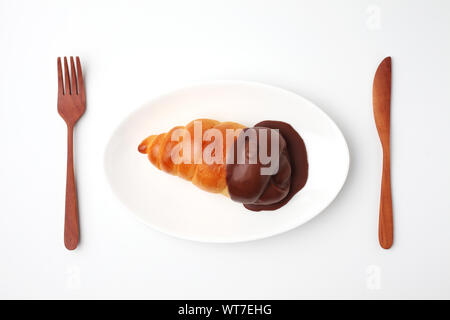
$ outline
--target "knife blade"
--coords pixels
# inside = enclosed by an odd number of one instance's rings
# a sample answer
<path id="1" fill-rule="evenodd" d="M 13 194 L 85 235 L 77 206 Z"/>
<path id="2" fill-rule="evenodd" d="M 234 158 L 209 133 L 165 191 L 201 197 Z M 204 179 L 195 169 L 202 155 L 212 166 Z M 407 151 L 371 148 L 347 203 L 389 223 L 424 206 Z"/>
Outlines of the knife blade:
<path id="1" fill-rule="evenodd" d="M 375 74 L 373 85 L 373 108 L 375 121 L 382 147 L 383 153 L 383 166 L 381 187 L 379 215 L 379 242 L 382 248 L 389 249 L 393 243 L 393 214 L 391 188 L 390 151 L 390 120 L 391 98 L 391 57 L 386 57 L 379 65 Z"/>

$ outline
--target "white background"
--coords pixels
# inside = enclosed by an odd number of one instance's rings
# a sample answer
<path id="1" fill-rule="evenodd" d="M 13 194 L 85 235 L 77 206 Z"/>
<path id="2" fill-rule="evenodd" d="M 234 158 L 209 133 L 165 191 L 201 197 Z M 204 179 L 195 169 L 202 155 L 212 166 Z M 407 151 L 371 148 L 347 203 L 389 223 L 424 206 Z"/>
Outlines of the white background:
<path id="1" fill-rule="evenodd" d="M 61 1 L 0 1 L 0 298 L 268 298 L 450 298 L 450 150 L 448 140 L 450 133 L 450 2 L 444 1 Z M 350 146 L 351 166 L 348 180 L 335 202 L 311 222 L 285 234 L 259 241 L 229 245 L 214 245 L 178 240 L 157 232 L 142 224 L 114 198 L 104 176 L 103 159 L 106 144 L 114 128 L 131 112 L 147 101 L 161 94 L 192 83 L 221 79 L 250 80 L 267 83 L 297 92 L 322 107 L 340 126 Z M 56 109 L 56 56 L 79 55 L 83 62 L 88 98 L 87 112 L 76 127 L 76 159 L 82 239 L 78 249 L 71 253 L 64 248 L 63 239 L 66 151 L 66 128 Z M 392 134 L 392 176 L 395 222 L 395 245 L 390 251 L 383 251 L 376 242 L 381 165 L 381 149 L 373 120 L 371 91 L 373 76 L 379 62 L 388 54 L 393 58 Z"/>

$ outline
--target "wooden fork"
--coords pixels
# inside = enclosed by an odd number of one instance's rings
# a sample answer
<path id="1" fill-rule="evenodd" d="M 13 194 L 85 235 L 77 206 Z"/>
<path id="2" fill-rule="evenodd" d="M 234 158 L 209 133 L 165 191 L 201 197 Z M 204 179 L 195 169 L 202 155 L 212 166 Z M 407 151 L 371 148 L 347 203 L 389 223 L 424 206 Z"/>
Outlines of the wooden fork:
<path id="1" fill-rule="evenodd" d="M 82 75 L 82 71 L 79 57 L 76 57 L 76 71 L 73 57 L 70 57 L 71 70 L 70 75 L 66 56 L 64 59 L 64 82 L 63 79 L 63 74 L 61 62 L 61 58 L 58 57 L 57 61 L 58 77 L 58 99 L 57 106 L 58 112 L 67 124 L 68 136 L 67 171 L 66 184 L 65 220 L 64 233 L 64 244 L 67 249 L 72 250 L 76 248 L 79 242 L 79 223 L 77 199 L 76 185 L 75 181 L 73 163 L 73 130 L 76 123 L 84 113 L 86 108 L 85 88 Z"/>

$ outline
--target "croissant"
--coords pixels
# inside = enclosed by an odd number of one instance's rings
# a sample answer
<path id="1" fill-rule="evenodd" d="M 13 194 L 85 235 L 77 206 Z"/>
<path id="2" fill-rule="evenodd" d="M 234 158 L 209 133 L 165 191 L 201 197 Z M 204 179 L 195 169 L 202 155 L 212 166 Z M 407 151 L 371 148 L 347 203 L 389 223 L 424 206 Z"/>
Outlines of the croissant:
<path id="1" fill-rule="evenodd" d="M 139 152 L 147 155 L 148 159 L 154 166 L 163 171 L 190 181 L 199 188 L 209 192 L 223 194 L 235 201 L 243 203 L 246 208 L 255 211 L 276 209 L 287 203 L 293 195 L 301 189 L 306 182 L 308 165 L 306 155 L 306 151 L 303 141 L 296 131 L 288 123 L 273 121 L 265 121 L 258 123 L 254 128 L 258 134 L 261 129 L 271 130 L 271 134 L 276 134 L 279 156 L 279 161 L 277 169 L 273 174 L 265 175 L 261 174 L 261 168 L 267 166 L 259 160 L 251 164 L 248 160 L 254 152 L 246 141 L 244 152 L 246 161 L 242 163 L 236 161 L 238 150 L 235 145 L 239 135 L 248 130 L 244 125 L 233 122 L 221 122 L 210 119 L 197 119 L 184 126 L 178 126 L 165 133 L 157 135 L 150 135 L 141 142 L 138 147 Z M 221 161 L 212 162 L 205 159 L 204 152 L 213 139 L 204 139 L 210 129 L 216 129 L 223 141 L 229 142 L 227 134 L 230 128 L 234 132 L 231 143 L 223 143 L 221 153 L 215 154 Z M 181 142 L 187 142 L 183 139 L 188 140 L 187 148 L 177 149 Z M 174 161 L 173 154 L 178 154 L 184 161 Z M 258 151 L 261 143 L 261 136 L 256 134 Z M 196 136 L 202 137 L 201 143 L 194 141 Z M 230 165 L 230 156 L 234 157 L 232 161 Z M 174 135 L 178 132 L 183 132 L 183 134 Z"/>
<path id="2" fill-rule="evenodd" d="M 178 141 L 171 141 L 171 136 L 174 131 L 178 129 L 184 129 L 190 134 L 192 147 L 194 148 L 194 123 L 197 121 L 201 122 L 201 126 L 202 130 L 201 135 L 203 137 L 204 132 L 212 128 L 220 130 L 225 135 L 226 129 L 240 130 L 246 127 L 242 125 L 234 122 L 221 122 L 210 119 L 198 119 L 191 122 L 184 127 L 179 126 L 175 127 L 168 132 L 157 135 L 151 135 L 141 142 L 138 148 L 139 152 L 147 154 L 151 163 L 159 169 L 167 173 L 184 178 L 203 190 L 214 193 L 220 193 L 229 196 L 226 180 L 226 167 L 225 163 L 227 152 L 225 144 L 223 146 L 223 159 L 222 163 L 207 164 L 204 160 L 202 163 L 196 164 L 194 160 L 194 152 L 191 152 L 191 161 L 187 161 L 177 164 L 173 162 L 171 155 L 172 150 Z M 202 151 L 209 142 L 202 140 Z"/>

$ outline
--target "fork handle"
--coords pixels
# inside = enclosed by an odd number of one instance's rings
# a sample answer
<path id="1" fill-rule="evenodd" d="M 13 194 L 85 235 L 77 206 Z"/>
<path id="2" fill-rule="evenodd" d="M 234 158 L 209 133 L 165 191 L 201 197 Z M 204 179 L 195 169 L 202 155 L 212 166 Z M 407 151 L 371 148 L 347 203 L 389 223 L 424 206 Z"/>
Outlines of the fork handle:
<path id="1" fill-rule="evenodd" d="M 65 247 L 69 250 L 74 250 L 77 246 L 79 242 L 79 220 L 78 213 L 77 196 L 75 179 L 74 175 L 73 158 L 73 128 L 72 124 L 67 126 L 68 132 L 68 142 L 67 165 L 66 190 L 65 215 L 64 237 L 64 241 Z"/>
<path id="2" fill-rule="evenodd" d="M 383 168 L 382 177 L 381 192 L 380 201 L 379 224 L 379 240 L 381 247 L 385 249 L 389 249 L 392 245 L 393 241 L 393 211 L 392 206 L 391 185 L 390 162 L 390 151 L 388 147 L 386 150 L 383 150 Z"/>

